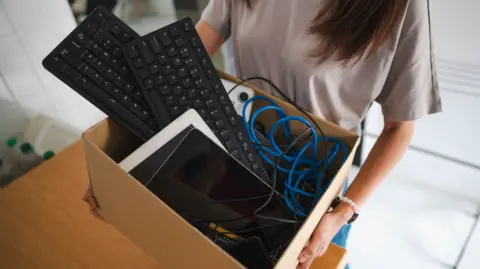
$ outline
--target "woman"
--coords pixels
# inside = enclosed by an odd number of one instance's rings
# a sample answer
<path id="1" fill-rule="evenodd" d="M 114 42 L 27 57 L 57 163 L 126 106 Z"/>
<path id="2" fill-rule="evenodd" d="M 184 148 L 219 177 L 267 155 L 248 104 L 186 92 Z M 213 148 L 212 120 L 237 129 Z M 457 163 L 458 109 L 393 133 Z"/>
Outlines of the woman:
<path id="1" fill-rule="evenodd" d="M 333 210 L 322 218 L 310 240 L 299 256 L 299 268 L 308 269 L 316 257 L 323 254 L 331 241 L 345 246 L 349 227 L 347 223 L 402 157 L 413 135 L 414 121 L 421 117 L 441 111 L 441 107 L 431 45 L 428 1 L 406 0 L 304 0 L 300 1 L 284 0 L 271 1 L 261 0 L 211 0 L 202 15 L 197 30 L 209 54 L 214 54 L 227 38 L 231 38 L 237 74 L 241 78 L 260 76 L 270 79 L 297 104 L 317 115 L 350 130 L 357 130 L 371 103 L 375 101 L 381 104 L 385 123 L 382 132 L 357 176 L 344 195 L 345 199 Z M 275 94 L 269 85 L 260 81 L 250 82 Z M 87 200 L 93 204 L 93 198 L 87 193 Z"/>

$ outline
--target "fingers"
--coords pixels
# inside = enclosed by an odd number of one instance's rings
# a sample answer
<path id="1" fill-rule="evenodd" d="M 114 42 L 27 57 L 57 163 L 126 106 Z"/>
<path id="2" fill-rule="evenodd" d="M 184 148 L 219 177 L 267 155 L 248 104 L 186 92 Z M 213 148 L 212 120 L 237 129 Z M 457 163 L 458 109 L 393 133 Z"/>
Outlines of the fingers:
<path id="1" fill-rule="evenodd" d="M 82 199 L 89 205 L 90 209 L 90 213 L 97 218 L 104 221 L 106 220 L 100 215 L 100 209 L 97 201 L 94 196 L 93 191 L 90 185 L 89 184 Z"/>
<path id="2" fill-rule="evenodd" d="M 315 260 L 316 256 L 317 255 L 311 255 L 309 258 L 302 263 L 300 263 L 297 267 L 297 269 L 309 269 L 314 260 Z"/>

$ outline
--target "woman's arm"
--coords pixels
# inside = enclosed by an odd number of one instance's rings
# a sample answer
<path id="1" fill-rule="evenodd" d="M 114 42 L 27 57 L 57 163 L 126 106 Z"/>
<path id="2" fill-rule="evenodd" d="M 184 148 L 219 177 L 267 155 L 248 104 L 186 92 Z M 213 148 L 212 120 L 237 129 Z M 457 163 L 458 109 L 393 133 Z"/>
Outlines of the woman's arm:
<path id="1" fill-rule="evenodd" d="M 373 147 L 355 179 L 350 186 L 344 195 L 354 201 L 359 207 L 363 205 L 368 198 L 381 183 L 385 177 L 394 167 L 399 161 L 405 153 L 413 135 L 414 125 L 414 121 L 392 121 L 385 118 L 385 126 L 380 136 Z M 315 258 L 324 254 L 330 242 L 343 225 L 345 225 L 354 214 L 353 208 L 348 203 L 341 203 L 335 210 L 325 215 L 322 219 L 312 235 L 311 240 L 303 250 L 299 257 L 300 269 L 308 269 Z"/>
<path id="2" fill-rule="evenodd" d="M 413 135 L 414 127 L 414 121 L 408 121 L 403 122 L 397 121 L 392 121 L 385 119 L 384 127 L 382 132 L 369 154 L 365 162 L 360 169 L 355 179 L 349 187 L 344 196 L 352 199 L 360 208 L 373 192 L 382 182 L 387 175 L 402 158 L 406 151 Z M 353 214 L 351 207 L 343 203 L 334 211 L 345 216 L 348 220 Z"/>
<path id="3" fill-rule="evenodd" d="M 208 54 L 211 56 L 217 51 L 224 42 L 225 41 L 225 37 L 224 37 L 218 33 L 209 25 L 205 22 L 205 21 L 201 20 L 196 24 L 196 29 L 200 37 L 200 38 L 206 49 Z"/>

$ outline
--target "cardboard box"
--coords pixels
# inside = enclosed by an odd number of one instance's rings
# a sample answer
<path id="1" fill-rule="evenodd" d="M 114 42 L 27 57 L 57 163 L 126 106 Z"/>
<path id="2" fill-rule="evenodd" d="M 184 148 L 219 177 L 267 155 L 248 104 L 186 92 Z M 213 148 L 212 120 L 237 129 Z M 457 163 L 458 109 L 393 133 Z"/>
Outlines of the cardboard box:
<path id="1" fill-rule="evenodd" d="M 136 180 L 120 168 L 117 163 L 138 147 L 141 143 L 127 131 L 123 129 L 112 120 L 106 119 L 85 132 L 83 136 L 90 180 L 101 209 L 101 213 L 106 219 L 110 223 L 141 248 L 164 268 L 215 268 L 230 269 L 243 268 L 243 266 L 204 236 Z M 296 267 L 298 255 L 307 242 L 319 221 L 341 189 L 345 181 L 359 142 L 358 135 L 318 118 L 314 118 L 326 135 L 337 137 L 345 143 L 349 151 L 349 155 L 320 201 L 317 204 L 277 263 L 275 269 L 291 269 Z M 253 87 L 257 95 L 264 95 L 273 99 L 290 115 L 304 116 L 298 111 L 292 106 Z M 277 119 L 274 114 L 263 114 L 259 118 L 268 130 Z M 345 255 L 340 255 L 338 263 L 328 260 L 327 264 L 337 264 L 335 268 L 343 269 L 345 265 Z M 292 124 L 291 128 L 294 134 L 302 131 L 305 127 L 300 124 Z M 220 72 L 221 77 L 238 83 L 237 79 Z M 336 250 L 330 247 L 329 252 Z M 260 105 L 255 103 L 254 109 Z"/>

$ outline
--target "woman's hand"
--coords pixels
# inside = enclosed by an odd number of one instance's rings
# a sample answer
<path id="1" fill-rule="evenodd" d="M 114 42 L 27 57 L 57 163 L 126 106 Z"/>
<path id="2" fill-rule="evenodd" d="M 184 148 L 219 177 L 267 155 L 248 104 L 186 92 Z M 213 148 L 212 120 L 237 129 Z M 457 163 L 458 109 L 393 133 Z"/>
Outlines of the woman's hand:
<path id="1" fill-rule="evenodd" d="M 105 219 L 100 215 L 99 210 L 99 206 L 95 197 L 93 191 L 91 184 L 89 183 L 85 192 L 84 197 L 83 195 L 83 200 L 89 205 L 90 209 L 90 213 L 94 216 L 101 220 L 105 221 Z"/>
<path id="2" fill-rule="evenodd" d="M 298 258 L 299 264 L 297 269 L 308 269 L 316 258 L 322 256 L 326 251 L 330 243 L 334 237 L 347 222 L 348 222 L 349 218 L 347 218 L 349 212 L 348 208 L 342 206 L 342 210 L 339 204 L 338 210 L 335 210 L 324 215 L 311 237 L 309 243 L 304 248 L 300 254 Z"/>

